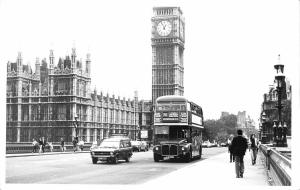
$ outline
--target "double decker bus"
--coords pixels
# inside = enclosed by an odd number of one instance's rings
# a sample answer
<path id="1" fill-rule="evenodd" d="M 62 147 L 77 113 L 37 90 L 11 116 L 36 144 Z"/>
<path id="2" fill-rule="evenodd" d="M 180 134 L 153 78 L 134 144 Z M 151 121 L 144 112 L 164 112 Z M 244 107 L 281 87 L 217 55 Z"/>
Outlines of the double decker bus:
<path id="1" fill-rule="evenodd" d="M 183 159 L 188 162 L 195 157 L 201 159 L 202 151 L 202 140 L 203 120 L 203 115 L 202 108 L 198 105 L 188 100 L 182 96 L 170 95 L 158 97 L 155 104 L 154 121 L 154 144 L 153 153 L 155 162 L 159 162 L 160 160 L 164 160 L 164 158 L 178 158 Z"/>

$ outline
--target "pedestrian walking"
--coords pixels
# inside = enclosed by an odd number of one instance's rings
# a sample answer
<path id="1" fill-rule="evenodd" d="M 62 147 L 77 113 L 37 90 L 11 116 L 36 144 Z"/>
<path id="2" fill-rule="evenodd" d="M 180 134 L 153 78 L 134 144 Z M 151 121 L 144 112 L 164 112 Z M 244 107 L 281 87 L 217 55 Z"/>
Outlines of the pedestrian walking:
<path id="1" fill-rule="evenodd" d="M 40 154 L 42 151 L 42 147 L 43 141 L 42 143 L 42 138 L 40 137 L 38 141 L 39 151 Z"/>
<path id="2" fill-rule="evenodd" d="M 43 154 L 45 151 L 45 147 L 47 143 L 44 136 L 43 138 L 42 136 L 41 143 L 41 147 Z"/>
<path id="3" fill-rule="evenodd" d="M 63 138 L 61 138 L 60 141 L 61 151 L 64 152 L 65 152 L 65 143 Z"/>
<path id="4" fill-rule="evenodd" d="M 81 151 L 83 151 L 84 146 L 84 142 L 82 137 L 78 144 Z"/>
<path id="5" fill-rule="evenodd" d="M 32 153 L 36 153 L 39 147 L 39 145 L 37 141 L 36 142 L 35 138 L 33 138 L 32 147 L 33 145 Z"/>
<path id="6" fill-rule="evenodd" d="M 258 149 L 258 142 L 256 138 L 255 139 L 255 134 L 251 134 L 250 139 L 250 143 L 249 150 L 251 153 L 251 155 L 252 165 L 256 164 L 256 161 Z"/>
<path id="7" fill-rule="evenodd" d="M 53 152 L 53 146 L 52 142 L 48 142 L 48 144 L 50 152 Z"/>
<path id="8" fill-rule="evenodd" d="M 230 163 L 233 162 L 234 162 L 234 158 L 232 150 L 232 141 L 234 136 L 233 135 L 229 135 L 231 136 L 229 137 L 227 142 L 228 146 L 228 151 L 230 155 Z"/>
<path id="9" fill-rule="evenodd" d="M 236 177 L 239 178 L 243 178 L 244 170 L 245 172 L 244 165 L 244 156 L 246 152 L 248 145 L 247 140 L 244 136 L 243 138 L 243 131 L 239 129 L 238 131 L 237 129 L 237 136 L 234 137 L 232 141 L 232 148 L 233 154 L 235 158 L 235 165 Z"/>
<path id="10" fill-rule="evenodd" d="M 72 140 L 73 146 L 73 151 L 75 152 L 77 150 L 78 138 L 79 137 L 74 137 L 73 142 Z"/>

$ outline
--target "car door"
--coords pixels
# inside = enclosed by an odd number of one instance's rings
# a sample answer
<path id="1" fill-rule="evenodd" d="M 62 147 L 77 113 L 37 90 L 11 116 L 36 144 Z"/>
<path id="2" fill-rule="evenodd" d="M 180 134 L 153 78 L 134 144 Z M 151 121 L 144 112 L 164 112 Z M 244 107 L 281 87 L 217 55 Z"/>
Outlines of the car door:
<path id="1" fill-rule="evenodd" d="M 126 155 L 125 153 L 126 157 L 131 157 L 132 155 L 132 149 L 130 141 L 124 141 L 124 144 L 126 148 Z"/>
<path id="2" fill-rule="evenodd" d="M 125 157 L 125 149 L 123 141 L 120 141 L 120 145 L 119 156 L 120 159 L 124 159 Z"/>

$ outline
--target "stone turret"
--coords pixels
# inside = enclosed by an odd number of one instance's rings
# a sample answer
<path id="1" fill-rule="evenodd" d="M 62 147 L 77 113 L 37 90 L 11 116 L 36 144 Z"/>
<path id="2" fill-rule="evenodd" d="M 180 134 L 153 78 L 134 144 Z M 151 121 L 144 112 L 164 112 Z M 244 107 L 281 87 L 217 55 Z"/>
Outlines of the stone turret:
<path id="1" fill-rule="evenodd" d="M 17 73 L 22 73 L 22 56 L 21 52 L 18 52 L 17 63 Z"/>
<path id="2" fill-rule="evenodd" d="M 40 62 L 38 56 L 36 59 L 35 68 L 35 72 L 36 76 L 38 76 L 39 78 L 40 74 Z"/>
<path id="3" fill-rule="evenodd" d="M 75 46 L 73 49 L 72 47 L 71 61 L 71 68 L 74 69 L 76 68 L 76 51 Z"/>
<path id="4" fill-rule="evenodd" d="M 54 70 L 54 57 L 53 50 L 50 50 L 49 61 L 50 59 L 50 74 L 53 74 Z"/>
<path id="5" fill-rule="evenodd" d="M 91 62 L 90 55 L 88 52 L 86 59 L 86 68 L 85 73 L 86 71 L 88 78 L 90 76 L 91 66 Z"/>

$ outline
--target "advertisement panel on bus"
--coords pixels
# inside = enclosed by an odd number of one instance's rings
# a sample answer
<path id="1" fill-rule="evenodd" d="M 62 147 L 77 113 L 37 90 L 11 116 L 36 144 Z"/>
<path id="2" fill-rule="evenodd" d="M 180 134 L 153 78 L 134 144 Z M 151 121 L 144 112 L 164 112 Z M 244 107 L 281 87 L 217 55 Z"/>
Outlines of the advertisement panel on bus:
<path id="1" fill-rule="evenodd" d="M 199 116 L 192 113 L 190 113 L 191 117 L 190 123 L 188 124 L 195 124 L 196 125 L 203 126 L 203 121 L 202 117 Z"/>

